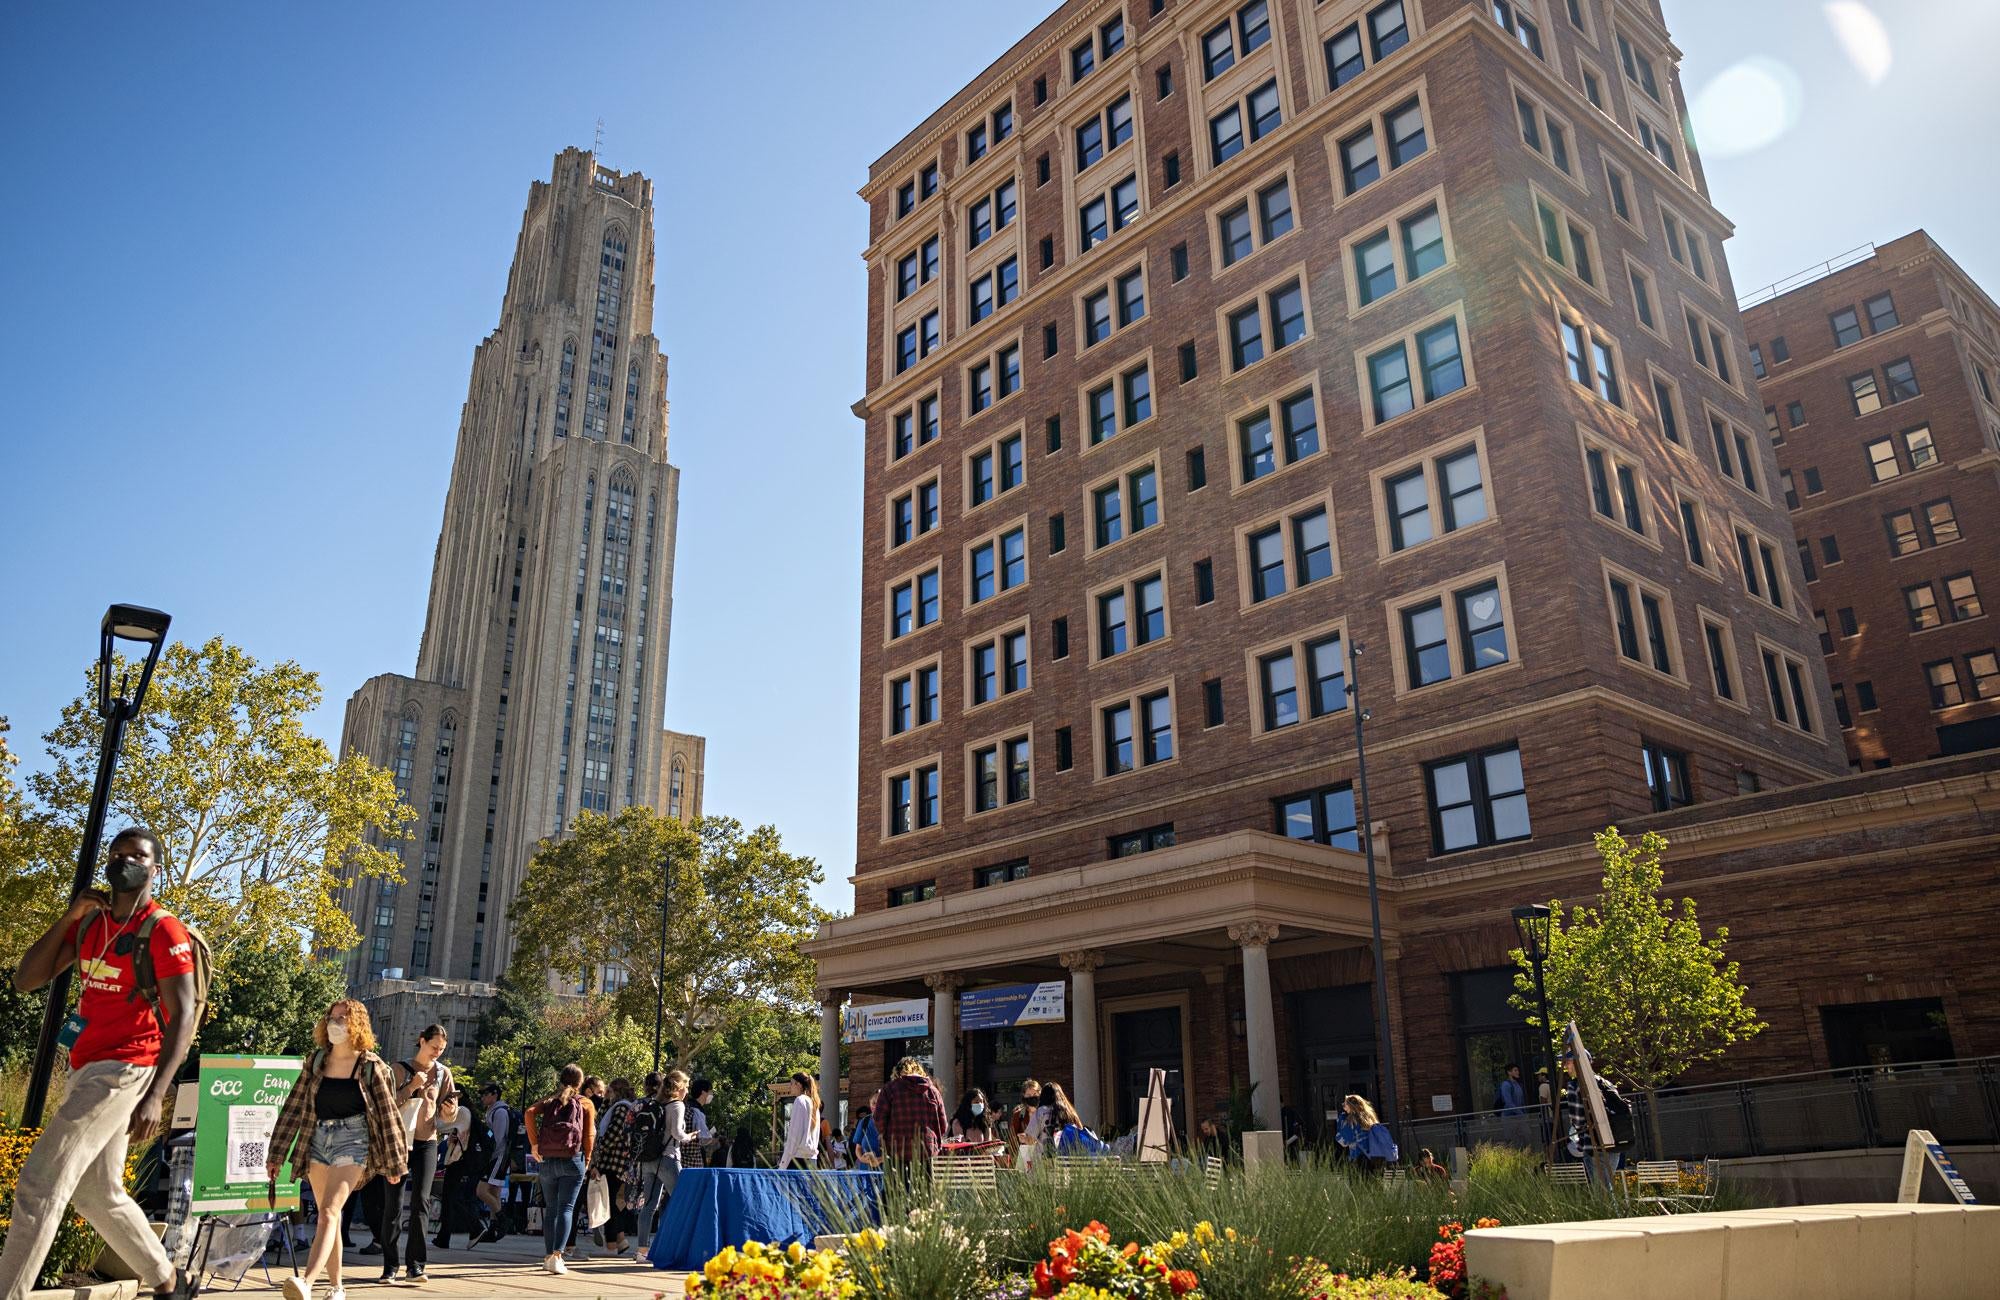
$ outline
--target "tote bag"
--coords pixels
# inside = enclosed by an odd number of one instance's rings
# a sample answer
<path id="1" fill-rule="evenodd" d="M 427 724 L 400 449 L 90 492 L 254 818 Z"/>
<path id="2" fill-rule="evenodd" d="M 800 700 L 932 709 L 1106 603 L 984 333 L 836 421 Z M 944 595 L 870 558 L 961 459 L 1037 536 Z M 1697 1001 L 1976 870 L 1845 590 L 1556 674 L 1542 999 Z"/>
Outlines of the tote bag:
<path id="1" fill-rule="evenodd" d="M 602 1226 L 609 1220 L 611 1213 L 610 1197 L 607 1180 L 600 1176 L 592 1176 L 587 1179 L 585 1200 L 584 1229 L 594 1230 Z"/>

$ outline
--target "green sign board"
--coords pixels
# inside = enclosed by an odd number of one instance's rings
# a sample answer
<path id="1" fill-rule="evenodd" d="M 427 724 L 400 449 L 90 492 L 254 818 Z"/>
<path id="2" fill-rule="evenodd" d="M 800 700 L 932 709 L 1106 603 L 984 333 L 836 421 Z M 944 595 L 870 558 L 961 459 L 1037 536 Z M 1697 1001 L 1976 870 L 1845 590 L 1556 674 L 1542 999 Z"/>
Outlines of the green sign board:
<path id="1" fill-rule="evenodd" d="M 271 1200 L 267 1166 L 269 1140 L 282 1108 L 304 1065 L 301 1059 L 206 1055 L 200 1057 L 196 1117 L 192 1211 L 196 1213 L 299 1209 L 300 1193 L 296 1170 L 285 1168 L 286 1179 L 277 1183 L 275 1203 Z"/>

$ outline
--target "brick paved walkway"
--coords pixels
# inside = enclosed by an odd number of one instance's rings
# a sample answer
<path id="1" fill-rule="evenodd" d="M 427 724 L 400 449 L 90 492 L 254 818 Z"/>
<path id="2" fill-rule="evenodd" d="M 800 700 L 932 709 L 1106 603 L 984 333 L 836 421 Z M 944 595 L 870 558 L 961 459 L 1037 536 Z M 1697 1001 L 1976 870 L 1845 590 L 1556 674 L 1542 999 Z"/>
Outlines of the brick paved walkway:
<path id="1" fill-rule="evenodd" d="M 376 1282 L 380 1272 L 380 1258 L 349 1250 L 343 1258 L 344 1282 L 350 1300 L 382 1300 L 390 1295 L 431 1300 L 480 1300 L 494 1296 L 546 1297 L 567 1300 L 650 1300 L 662 1296 L 672 1300 L 682 1296 L 681 1275 L 633 1263 L 629 1255 L 615 1260 L 604 1256 L 571 1264 L 567 1276 L 548 1275 L 540 1266 L 540 1236 L 515 1235 L 475 1249 L 431 1250 L 429 1283 L 422 1286 L 383 1286 Z M 259 1268 L 250 1270 L 239 1294 L 260 1297 L 276 1296 L 285 1271 L 274 1267 L 268 1284 Z M 203 1298 L 232 1296 L 228 1283 L 203 1291 Z M 315 1288 L 315 1300 L 324 1300 L 328 1290 L 323 1282 Z"/>

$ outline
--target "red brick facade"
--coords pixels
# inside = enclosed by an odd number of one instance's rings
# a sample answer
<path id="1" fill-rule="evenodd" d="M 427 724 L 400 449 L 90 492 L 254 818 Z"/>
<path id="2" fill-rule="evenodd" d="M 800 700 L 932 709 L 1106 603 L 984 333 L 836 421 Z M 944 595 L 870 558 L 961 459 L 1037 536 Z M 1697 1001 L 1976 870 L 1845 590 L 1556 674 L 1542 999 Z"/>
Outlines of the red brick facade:
<path id="1" fill-rule="evenodd" d="M 1814 571 L 1807 588 L 1816 616 L 1825 620 L 1827 663 L 1852 765 L 1871 768 L 2000 745 L 2000 643 L 1986 608 L 2000 596 L 2000 536 L 1991 527 L 2000 506 L 2000 309 L 1920 230 L 1876 249 L 1871 257 L 1749 309 L 1743 321 L 1767 374 L 1759 385 L 1782 471 L 1790 476 L 1795 534 Z M 1892 380 L 1889 367 L 1906 359 L 1914 392 Z"/>

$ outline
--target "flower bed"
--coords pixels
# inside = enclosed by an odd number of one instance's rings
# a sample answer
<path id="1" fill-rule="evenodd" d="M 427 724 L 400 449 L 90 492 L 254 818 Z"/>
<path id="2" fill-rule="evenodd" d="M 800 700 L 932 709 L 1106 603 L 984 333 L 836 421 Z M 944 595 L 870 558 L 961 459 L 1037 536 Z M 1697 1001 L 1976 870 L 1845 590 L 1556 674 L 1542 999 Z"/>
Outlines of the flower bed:
<path id="1" fill-rule="evenodd" d="M 103 1241 L 82 1217 L 72 1212 L 66 1215 L 58 1229 L 36 1284 L 43 1287 L 55 1287 L 62 1279 L 81 1273 L 95 1261 L 103 1249 Z M 11 1225 L 16 1187 L 20 1172 L 42 1130 L 10 1127 L 0 1130 L 0 1243 L 4 1240 Z M 128 1152 L 124 1175 L 127 1188 L 134 1186 L 139 1160 L 139 1152 Z"/>

